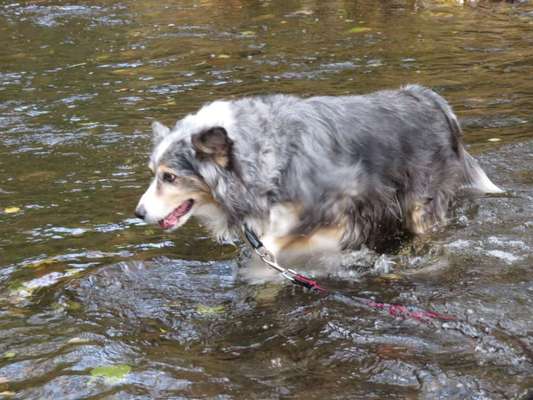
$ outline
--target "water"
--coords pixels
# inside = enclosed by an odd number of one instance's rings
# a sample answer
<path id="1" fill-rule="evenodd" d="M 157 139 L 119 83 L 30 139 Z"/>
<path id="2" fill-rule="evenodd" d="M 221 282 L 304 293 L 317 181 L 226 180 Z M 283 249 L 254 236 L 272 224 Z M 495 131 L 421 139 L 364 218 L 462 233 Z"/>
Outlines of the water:
<path id="1" fill-rule="evenodd" d="M 0 396 L 21 399 L 279 398 L 382 399 L 527 399 L 533 387 L 533 279 L 531 250 L 533 246 L 533 78 L 533 5 L 527 2 L 466 2 L 418 0 L 372 1 L 221 1 L 211 0 L 160 2 L 152 1 L 0 2 Z M 276 283 L 254 286 L 242 282 L 237 274 L 239 249 L 215 244 L 193 222 L 171 235 L 132 219 L 132 211 L 150 176 L 146 164 L 150 146 L 149 124 L 154 118 L 169 124 L 209 100 L 252 94 L 280 92 L 304 95 L 360 93 L 417 82 L 434 88 L 450 100 L 461 119 L 470 151 L 478 156 L 491 177 L 509 193 L 462 205 L 449 226 L 428 238 L 406 243 L 398 253 L 379 258 L 373 254 L 354 255 L 356 267 L 322 280 L 323 284 L 345 294 L 407 304 L 456 316 L 456 321 L 424 323 L 400 320 L 334 296 L 322 298 Z M 124 365 L 115 378 L 103 378 L 96 367 Z M 375 273 L 375 266 L 388 266 L 386 275 Z"/>

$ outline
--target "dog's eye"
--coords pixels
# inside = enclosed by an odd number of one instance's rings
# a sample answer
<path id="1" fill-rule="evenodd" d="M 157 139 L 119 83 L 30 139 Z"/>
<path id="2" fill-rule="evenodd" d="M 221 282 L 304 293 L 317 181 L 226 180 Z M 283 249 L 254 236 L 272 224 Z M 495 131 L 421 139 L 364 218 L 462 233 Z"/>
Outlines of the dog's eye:
<path id="1" fill-rule="evenodd" d="M 165 182 L 171 183 L 175 181 L 176 177 L 177 176 L 173 174 L 168 172 L 164 172 L 162 175 L 162 180 Z"/>

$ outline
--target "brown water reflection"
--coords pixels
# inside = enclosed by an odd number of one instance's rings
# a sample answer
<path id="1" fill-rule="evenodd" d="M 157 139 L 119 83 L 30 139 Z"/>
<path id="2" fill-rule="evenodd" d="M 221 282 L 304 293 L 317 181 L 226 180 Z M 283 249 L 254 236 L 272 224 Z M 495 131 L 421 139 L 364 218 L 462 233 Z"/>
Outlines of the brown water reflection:
<path id="1" fill-rule="evenodd" d="M 24 399 L 71 398 L 201 398 L 522 399 L 533 385 L 532 295 L 533 121 L 533 6 L 528 2 L 398 0 L 390 1 L 197 1 L 62 1 L 0 2 L 0 391 L 2 396 Z M 322 299 L 277 285 L 254 287 L 238 281 L 237 248 L 216 245 L 193 223 L 170 236 L 131 218 L 133 208 L 149 177 L 145 164 L 150 148 L 149 122 L 157 118 L 169 124 L 208 101 L 225 97 L 278 92 L 306 95 L 360 93 L 417 82 L 431 87 L 449 99 L 462 120 L 467 142 L 497 183 L 510 190 L 508 196 L 483 199 L 460 209 L 450 227 L 426 241 L 410 243 L 398 254 L 386 256 L 395 263 L 392 273 L 382 278 L 350 271 L 329 278 L 325 284 L 349 294 L 429 307 L 458 316 L 457 322 L 433 326 L 398 320 L 331 298 Z M 119 380 L 90 375 L 96 366 L 129 364 L 131 371 Z M 358 257 L 358 271 L 368 271 L 377 259 L 372 254 Z"/>

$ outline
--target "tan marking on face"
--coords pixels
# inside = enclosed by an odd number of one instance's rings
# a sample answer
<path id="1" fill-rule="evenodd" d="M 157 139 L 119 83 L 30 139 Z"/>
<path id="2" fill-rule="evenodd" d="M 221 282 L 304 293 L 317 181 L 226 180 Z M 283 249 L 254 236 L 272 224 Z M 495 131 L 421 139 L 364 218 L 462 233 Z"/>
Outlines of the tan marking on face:
<path id="1" fill-rule="evenodd" d="M 164 190 L 166 186 L 176 186 L 179 190 L 204 192 L 207 194 L 212 195 L 206 183 L 199 177 L 193 175 L 189 176 L 180 176 L 176 171 L 171 168 L 163 164 L 158 166 L 157 171 L 157 176 L 159 177 L 166 172 L 171 174 L 176 175 L 176 180 L 172 183 L 161 181 L 162 190 Z"/>
<path id="2" fill-rule="evenodd" d="M 229 164 L 229 157 L 225 155 L 221 156 L 216 156 L 214 159 L 215 163 L 216 163 L 222 167 L 225 168 L 227 168 Z"/>
<path id="3" fill-rule="evenodd" d="M 171 168 L 163 164 L 162 164 L 157 167 L 158 172 L 162 173 L 163 172 L 168 172 L 177 175 L 175 171 Z"/>
<path id="4" fill-rule="evenodd" d="M 188 200 L 193 200 L 194 203 L 187 217 L 182 219 L 185 224 L 189 217 L 195 214 L 196 211 L 206 205 L 214 203 L 214 200 L 207 186 L 200 177 L 190 176 L 181 176 L 177 174 L 175 170 L 165 165 L 158 165 L 155 171 L 155 176 L 152 180 L 152 182 L 139 201 L 139 205 L 142 205 L 146 211 L 146 221 L 153 223 L 159 221 L 167 216 L 175 209 Z M 176 175 L 176 179 L 172 182 L 166 182 L 162 180 L 162 174 L 166 172 Z"/>
<path id="5" fill-rule="evenodd" d="M 156 191 L 156 195 L 162 198 L 163 201 L 168 204 L 174 203 L 175 207 L 177 207 L 183 202 L 190 199 L 194 200 L 197 205 L 210 203 L 214 203 L 213 197 L 209 188 L 201 178 L 194 176 L 181 176 L 173 169 L 166 165 L 162 164 L 157 167 L 156 174 L 157 178 Z M 160 179 L 162 174 L 166 173 L 176 175 L 176 180 L 173 182 L 165 182 Z"/>
<path id="6" fill-rule="evenodd" d="M 162 165 L 158 165 L 156 174 L 159 176 L 164 173 L 167 172 L 173 174 L 177 176 L 177 173 L 171 168 L 165 165 L 161 164 Z"/>

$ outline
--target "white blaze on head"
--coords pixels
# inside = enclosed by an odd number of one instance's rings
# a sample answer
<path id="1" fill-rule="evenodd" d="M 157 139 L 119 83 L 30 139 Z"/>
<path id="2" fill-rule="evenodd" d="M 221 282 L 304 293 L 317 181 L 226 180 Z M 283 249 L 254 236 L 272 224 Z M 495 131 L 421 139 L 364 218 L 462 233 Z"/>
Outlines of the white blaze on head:
<path id="1" fill-rule="evenodd" d="M 175 127 L 171 130 L 158 122 L 154 122 L 152 126 L 155 142 L 158 143 L 155 148 L 151 157 L 151 164 L 155 167 L 158 165 L 162 157 L 173 143 L 182 139 L 189 138 L 194 134 L 206 129 L 217 127 L 223 127 L 229 132 L 235 121 L 230 102 L 224 101 L 216 101 L 203 107 L 195 114 L 190 114 L 176 123 Z"/>

